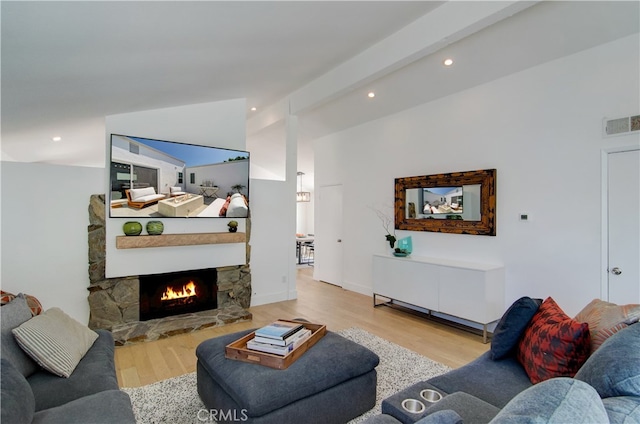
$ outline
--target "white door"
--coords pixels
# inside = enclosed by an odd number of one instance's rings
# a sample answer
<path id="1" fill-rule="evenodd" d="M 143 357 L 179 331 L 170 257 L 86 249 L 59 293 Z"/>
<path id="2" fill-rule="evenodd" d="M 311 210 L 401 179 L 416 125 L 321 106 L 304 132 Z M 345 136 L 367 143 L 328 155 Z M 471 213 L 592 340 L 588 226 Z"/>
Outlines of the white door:
<path id="1" fill-rule="evenodd" d="M 330 283 L 335 285 L 342 286 L 343 253 L 342 234 L 343 230 L 342 191 L 342 185 L 320 186 L 317 210 L 314 249 L 315 258 L 314 261 L 314 279 Z"/>
<path id="2" fill-rule="evenodd" d="M 608 301 L 618 304 L 640 303 L 640 149 L 631 151 L 609 152 L 607 159 L 607 203 L 608 261 L 607 265 L 608 273 Z"/>

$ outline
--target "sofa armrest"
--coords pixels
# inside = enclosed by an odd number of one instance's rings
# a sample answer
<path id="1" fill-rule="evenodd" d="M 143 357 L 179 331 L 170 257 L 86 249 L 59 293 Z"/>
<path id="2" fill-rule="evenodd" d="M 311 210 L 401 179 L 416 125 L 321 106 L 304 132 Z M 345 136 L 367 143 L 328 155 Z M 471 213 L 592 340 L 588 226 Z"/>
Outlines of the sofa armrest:
<path id="1" fill-rule="evenodd" d="M 35 400 L 31 389 L 26 379 L 21 373 L 9 360 L 2 358 L 0 361 L 0 369 L 1 373 L 0 380 L 1 392 L 0 407 L 1 411 L 0 422 L 5 423 L 30 423 L 34 417 L 35 407 Z"/>
<path id="2" fill-rule="evenodd" d="M 136 422 L 129 396 L 125 392 L 118 390 L 109 390 L 98 393 L 77 399 L 60 406 L 40 411 L 35 414 L 32 424 L 62 423 L 69 424 L 84 424 L 88 423 L 97 424 L 135 424 Z"/>
<path id="3" fill-rule="evenodd" d="M 463 424 L 463 420 L 455 411 L 451 410 L 440 410 L 421 419 L 414 424 Z"/>
<path id="4" fill-rule="evenodd" d="M 472 395 L 462 392 L 455 392 L 444 397 L 438 402 L 434 404 L 426 410 L 427 416 L 439 412 L 443 412 L 449 410 L 455 413 L 461 421 L 466 423 L 481 422 L 486 423 L 492 420 L 500 411 L 500 409 Z"/>

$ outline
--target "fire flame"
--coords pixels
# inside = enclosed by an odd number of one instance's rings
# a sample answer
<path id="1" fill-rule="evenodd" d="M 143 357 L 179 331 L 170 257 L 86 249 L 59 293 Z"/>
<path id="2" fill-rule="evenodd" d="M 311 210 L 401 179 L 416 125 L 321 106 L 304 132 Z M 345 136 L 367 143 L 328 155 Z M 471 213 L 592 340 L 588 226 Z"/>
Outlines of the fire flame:
<path id="1" fill-rule="evenodd" d="M 183 298 L 187 298 L 196 295 L 196 287 L 194 282 L 190 281 L 189 283 L 183 286 L 181 291 L 174 291 L 172 287 L 167 287 L 166 291 L 162 295 L 161 300 L 169 300 Z"/>

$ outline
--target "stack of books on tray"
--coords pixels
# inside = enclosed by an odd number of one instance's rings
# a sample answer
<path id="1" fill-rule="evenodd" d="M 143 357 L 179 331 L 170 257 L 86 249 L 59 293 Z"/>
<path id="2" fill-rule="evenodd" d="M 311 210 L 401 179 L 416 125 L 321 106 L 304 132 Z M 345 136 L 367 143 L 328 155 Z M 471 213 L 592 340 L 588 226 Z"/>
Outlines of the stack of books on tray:
<path id="1" fill-rule="evenodd" d="M 252 350 L 284 356 L 309 339 L 312 333 L 311 329 L 306 329 L 303 325 L 295 322 L 283 321 L 277 321 L 255 331 L 254 338 L 247 342 L 247 348 Z"/>

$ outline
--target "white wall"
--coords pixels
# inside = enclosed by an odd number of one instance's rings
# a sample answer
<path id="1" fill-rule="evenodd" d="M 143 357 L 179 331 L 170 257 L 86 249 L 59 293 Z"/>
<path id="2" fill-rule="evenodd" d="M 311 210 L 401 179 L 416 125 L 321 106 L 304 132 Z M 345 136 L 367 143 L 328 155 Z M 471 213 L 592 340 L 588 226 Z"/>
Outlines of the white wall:
<path id="1" fill-rule="evenodd" d="M 22 292 L 33 295 L 39 299 L 45 309 L 57 306 L 80 322 L 88 323 L 89 309 L 87 298 L 89 282 L 88 273 L 88 237 L 87 228 L 89 224 L 88 206 L 91 195 L 104 192 L 104 170 L 100 168 L 77 167 L 36 163 L 2 162 L 1 169 L 2 204 L 1 209 L 1 286 L 3 290 L 16 294 Z"/>
<path id="2" fill-rule="evenodd" d="M 255 180 L 251 179 L 251 240 L 252 305 L 260 305 L 290 299 L 297 298 L 295 267 L 295 237 L 289 230 L 292 226 L 295 210 L 287 210 L 285 202 L 276 199 L 291 199 L 290 185 L 283 181 L 263 180 Z"/>
<path id="3" fill-rule="evenodd" d="M 249 178 L 250 169 L 246 160 L 237 160 L 233 161 L 199 166 L 189 167 L 185 169 L 185 185 L 188 192 L 198 194 L 203 181 L 212 181 L 220 190 L 216 193 L 218 197 L 226 198 L 228 193 L 235 193 L 235 190 L 231 187 L 237 184 L 242 184 L 246 186 L 240 192 L 248 196 L 250 188 L 245 185 Z M 190 184 L 190 174 L 195 173 L 195 184 Z"/>
<path id="4" fill-rule="evenodd" d="M 388 249 L 380 221 L 367 206 L 381 208 L 394 202 L 394 177 L 497 168 L 497 237 L 398 231 L 398 238 L 412 235 L 415 255 L 505 264 L 507 285 L 505 301 L 509 304 L 520 296 L 553 297 L 568 314 L 575 314 L 592 299 L 600 296 L 601 223 L 600 154 L 602 148 L 638 143 L 638 135 L 602 138 L 602 120 L 604 116 L 617 117 L 640 113 L 639 42 L 637 34 L 494 81 L 315 141 L 315 187 L 339 183 L 344 186 L 344 258 L 343 281 L 344 288 L 371 294 L 371 255 Z M 518 221 L 520 212 L 530 213 L 530 222 Z M 323 264 L 316 260 L 316 269 Z"/>

